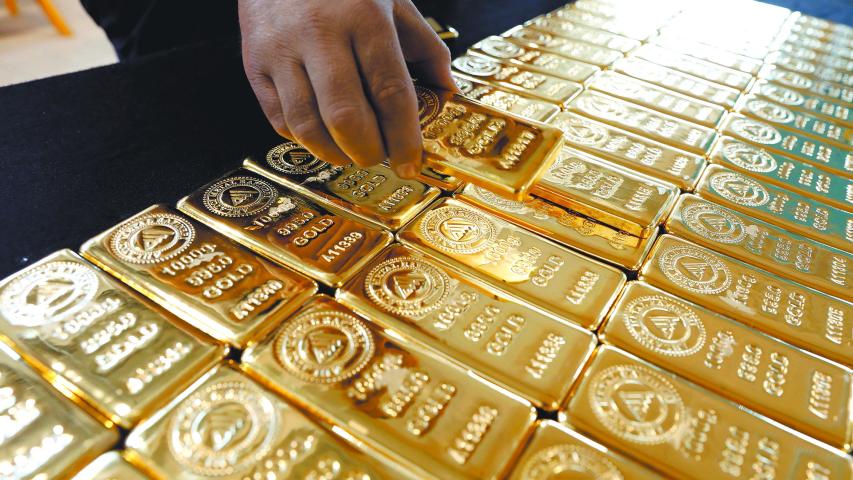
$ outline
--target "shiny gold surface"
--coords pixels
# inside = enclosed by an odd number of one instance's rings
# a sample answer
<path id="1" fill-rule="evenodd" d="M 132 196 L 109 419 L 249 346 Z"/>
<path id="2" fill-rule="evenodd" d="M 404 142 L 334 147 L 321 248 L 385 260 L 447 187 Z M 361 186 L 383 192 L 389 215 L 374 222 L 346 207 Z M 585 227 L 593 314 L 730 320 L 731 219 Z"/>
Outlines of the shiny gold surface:
<path id="1" fill-rule="evenodd" d="M 480 81 L 474 77 L 454 73 L 453 78 L 462 95 L 490 106 L 523 117 L 542 122 L 546 121 L 559 111 L 560 107 L 556 105 Z M 581 86 L 578 85 L 578 92 Z"/>
<path id="2" fill-rule="evenodd" d="M 8 344 L 52 382 L 82 398 L 112 421 L 124 427 L 129 427 L 167 400 L 167 395 L 192 382 L 200 372 L 223 356 L 225 351 L 205 342 L 199 336 L 176 326 L 180 321 L 146 302 L 69 250 L 60 250 L 0 282 L 0 339 Z"/>
<path id="3" fill-rule="evenodd" d="M 545 16 L 541 16 L 533 19 L 523 25 L 537 30 L 567 38 L 581 41 L 625 53 L 639 46 L 641 42 L 624 36 L 576 23 Z"/>
<path id="4" fill-rule="evenodd" d="M 853 108 L 842 102 L 833 102 L 814 95 L 805 94 L 787 87 L 763 80 L 759 80 L 750 90 L 750 94 L 784 105 L 792 109 L 810 114 L 839 124 L 848 128 L 853 127 Z"/>
<path id="5" fill-rule="evenodd" d="M 853 304 L 805 287 L 724 255 L 670 235 L 662 235 L 653 248 L 640 273 L 640 279 L 699 305 L 730 317 L 782 340 L 848 366 L 853 365 L 853 337 L 849 332 L 849 319 L 853 317 Z"/>
<path id="6" fill-rule="evenodd" d="M 834 68 L 826 65 L 816 64 L 804 59 L 782 52 L 774 52 L 765 59 L 765 62 L 789 71 L 795 72 L 816 79 L 829 81 L 840 85 L 849 86 L 853 85 L 853 74 L 843 69 Z"/>
<path id="7" fill-rule="evenodd" d="M 517 202 L 505 199 L 480 187 L 469 185 L 454 197 L 482 209 L 507 221 L 586 254 L 629 270 L 637 270 L 651 247 L 657 232 L 654 229 L 648 237 L 642 238 L 631 235 L 623 230 L 592 220 L 573 210 L 565 208 L 542 198 L 534 197 L 524 202 Z"/>
<path id="8" fill-rule="evenodd" d="M 499 36 L 491 36 L 474 44 L 469 50 L 469 54 L 486 56 L 490 58 L 507 62 L 513 64 L 522 65 L 530 69 L 558 77 L 572 82 L 581 83 L 599 70 L 596 66 L 558 54 L 534 48 L 525 47 Z"/>
<path id="9" fill-rule="evenodd" d="M 673 185 L 656 181 L 643 175 L 618 167 L 569 147 L 564 147 L 557 160 L 532 190 L 532 193 L 635 236 L 644 238 L 650 236 L 670 211 L 679 192 Z"/>
<path id="10" fill-rule="evenodd" d="M 705 200 L 693 195 L 682 195 L 665 225 L 667 231 L 681 237 L 738 259 L 801 284 L 843 299 L 853 299 L 851 285 L 852 279 L 853 254 L 833 248 L 738 212 Z"/>
<path id="11" fill-rule="evenodd" d="M 437 351 L 449 360 L 526 399 L 538 407 L 554 411 L 563 403 L 573 382 L 577 377 L 596 344 L 595 334 L 538 312 L 511 300 L 486 285 L 447 267 L 409 248 L 397 245 L 385 250 L 359 274 L 338 290 L 337 299 L 380 326 L 397 331 Z"/>
<path id="12" fill-rule="evenodd" d="M 562 37 L 529 27 L 517 26 L 501 35 L 510 41 L 529 48 L 536 48 L 544 51 L 558 54 L 600 67 L 605 67 L 622 57 L 622 53 L 616 50 L 578 40 Z"/>
<path id="13" fill-rule="evenodd" d="M 785 129 L 812 137 L 819 141 L 830 143 L 840 148 L 850 149 L 853 144 L 853 129 L 838 125 L 830 121 L 826 121 L 811 115 L 795 111 L 775 102 L 755 97 L 750 95 L 743 98 L 738 107 L 738 111 L 753 118 L 779 126 Z"/>
<path id="14" fill-rule="evenodd" d="M 638 40 L 645 40 L 656 32 L 655 24 L 648 20 L 642 22 L 632 21 L 632 19 L 607 17 L 601 16 L 592 12 L 571 8 L 562 8 L 546 15 L 546 18 L 553 18 L 557 20 L 575 23 L 625 36 L 626 37 Z"/>
<path id="15" fill-rule="evenodd" d="M 351 479 L 386 478 L 413 479 L 414 475 L 368 455 L 361 444 L 348 437 L 340 438 L 242 373 L 223 365 L 209 371 L 189 388 L 178 395 L 165 407 L 134 429 L 126 440 L 127 457 L 157 480 L 194 480 L 209 479 L 234 480 L 253 479 L 274 480 L 296 478 L 312 479 L 341 478 Z"/>
<path id="16" fill-rule="evenodd" d="M 408 180 L 398 177 L 389 167 L 382 165 L 363 167 L 353 164 L 343 167 L 332 165 L 317 158 L 301 145 L 294 142 L 285 142 L 266 152 L 264 157 L 248 158 L 243 163 L 244 168 L 261 175 L 322 203 L 329 204 L 346 211 L 377 228 L 397 229 L 409 220 L 440 194 L 438 189 L 424 184 L 417 180 Z"/>
<path id="17" fill-rule="evenodd" d="M 70 480 L 149 480 L 150 478 L 123 458 L 120 452 L 116 451 L 112 451 L 101 455 Z"/>
<path id="18" fill-rule="evenodd" d="M 853 371 L 838 364 L 822 359 L 753 329 L 641 282 L 630 282 L 610 314 L 600 337 L 605 343 L 625 350 L 773 419 L 839 448 L 849 449 L 853 440 L 853 412 L 851 406 Z"/>
<path id="19" fill-rule="evenodd" d="M 765 65 L 759 73 L 759 77 L 792 89 L 800 91 L 801 93 L 823 97 L 833 102 L 838 103 L 843 102 L 848 104 L 853 102 L 853 87 L 836 84 L 825 80 L 815 79 L 797 72 L 790 71 L 769 65 Z"/>
<path id="20" fill-rule="evenodd" d="M 424 141 L 424 161 L 436 170 L 493 190 L 509 198 L 521 199 L 526 197 L 530 188 L 556 158 L 562 143 L 561 131 L 548 125 L 498 110 L 460 95 L 444 91 L 434 91 L 422 86 L 416 86 L 420 113 L 420 120 Z"/>
<path id="21" fill-rule="evenodd" d="M 83 256 L 150 298 L 183 320 L 219 341 L 242 348 L 247 342 L 264 334 L 275 319 L 287 316 L 318 289 L 313 281 L 293 271 L 276 265 L 237 245 L 223 235 L 163 205 L 155 205 L 86 242 L 81 249 Z"/>
<path id="22" fill-rule="evenodd" d="M 700 125 L 711 128 L 718 126 L 726 115 L 726 108 L 697 99 L 612 71 L 604 71 L 594 77 L 587 82 L 589 90 L 602 92 L 614 97 Z"/>
<path id="23" fill-rule="evenodd" d="M 849 251 L 853 250 L 853 213 L 838 209 L 812 199 L 747 176 L 718 165 L 711 165 L 706 170 L 695 192 L 704 198 L 803 236 L 842 250 Z"/>
<path id="24" fill-rule="evenodd" d="M 236 170 L 214 181 L 178 202 L 178 207 L 181 211 L 254 251 L 277 262 L 299 271 L 331 287 L 340 285 L 392 240 L 391 233 L 370 227 L 344 211 L 331 207 L 323 207 L 287 188 L 246 170 Z"/>
<path id="25" fill-rule="evenodd" d="M 45 479 L 66 477 L 73 473 L 118 441 L 118 432 L 114 429 L 109 429 L 81 410 L 77 409 L 71 401 L 63 397 L 26 365 L 15 353 L 0 344 L 0 439 L 0 476 L 5 479 Z"/>
<path id="26" fill-rule="evenodd" d="M 605 480 L 619 480 L 623 479 L 642 480 L 660 479 L 658 474 L 606 447 L 553 420 L 541 420 L 508 479 L 513 480 L 557 479 L 562 478 L 574 479 Z"/>
<path id="27" fill-rule="evenodd" d="M 325 422 L 329 422 L 402 466 L 414 476 L 442 479 L 453 478 L 488 479 L 500 477 L 517 454 L 536 417 L 532 406 L 450 363 L 392 330 L 381 328 L 358 317 L 350 310 L 325 296 L 318 296 L 261 343 L 243 352 L 243 368 L 294 403 L 313 412 Z"/>
<path id="28" fill-rule="evenodd" d="M 685 38 L 669 37 L 657 37 L 652 40 L 655 44 L 665 47 L 670 50 L 689 55 L 695 58 L 706 61 L 739 71 L 753 75 L 757 74 L 763 65 L 762 61 L 732 52 L 722 48 L 690 40 Z"/>
<path id="29" fill-rule="evenodd" d="M 713 129 L 694 124 L 681 119 L 598 92 L 587 90 L 574 98 L 568 106 L 568 110 L 663 143 L 700 155 L 706 155 L 717 135 Z"/>
<path id="30" fill-rule="evenodd" d="M 585 257 L 555 243 L 455 199 L 443 199 L 419 216 L 398 233 L 397 238 L 405 244 L 435 257 L 443 262 L 470 272 L 504 293 L 565 320 L 574 322 L 586 328 L 595 329 L 614 300 L 626 278 L 624 274 L 616 269 Z"/>
<path id="31" fill-rule="evenodd" d="M 570 112 L 561 112 L 548 122 L 563 131 L 566 145 L 606 159 L 629 169 L 641 172 L 660 180 L 674 184 L 683 190 L 690 191 L 695 187 L 706 161 L 702 157 L 584 117 Z"/>
<path id="32" fill-rule="evenodd" d="M 693 479 L 746 478 L 755 474 L 768 478 L 828 478 L 848 479 L 853 465 L 853 460 L 842 452 L 805 438 L 710 392 L 636 358 L 609 347 L 601 347 L 575 393 L 565 415 L 566 421 L 578 430 L 611 447 L 616 447 L 633 457 L 641 459 L 670 476 Z M 796 392 L 804 397 L 807 392 Z"/>
<path id="33" fill-rule="evenodd" d="M 736 70 L 693 57 L 689 55 L 669 50 L 653 44 L 646 44 L 631 52 L 631 55 L 696 77 L 741 91 L 747 90 L 753 80 L 752 75 Z"/>

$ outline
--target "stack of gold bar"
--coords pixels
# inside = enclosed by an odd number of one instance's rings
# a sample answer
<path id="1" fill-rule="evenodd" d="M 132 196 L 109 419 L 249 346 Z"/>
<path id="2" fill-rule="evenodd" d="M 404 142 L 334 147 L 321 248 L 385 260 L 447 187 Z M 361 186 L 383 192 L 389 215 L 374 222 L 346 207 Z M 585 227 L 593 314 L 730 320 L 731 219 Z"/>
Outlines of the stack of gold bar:
<path id="1" fill-rule="evenodd" d="M 0 283 L 0 478 L 151 479 L 443 479 L 651 478 L 851 480 L 853 470 L 853 134 L 853 28 L 754 1 L 580 0 L 477 43 L 452 62 L 459 95 L 417 84 L 426 166 L 417 180 L 399 179 L 388 166 L 332 166 L 294 142 L 260 147 L 238 167 L 171 206 L 154 205 L 83 244 L 81 255 L 62 249 Z"/>

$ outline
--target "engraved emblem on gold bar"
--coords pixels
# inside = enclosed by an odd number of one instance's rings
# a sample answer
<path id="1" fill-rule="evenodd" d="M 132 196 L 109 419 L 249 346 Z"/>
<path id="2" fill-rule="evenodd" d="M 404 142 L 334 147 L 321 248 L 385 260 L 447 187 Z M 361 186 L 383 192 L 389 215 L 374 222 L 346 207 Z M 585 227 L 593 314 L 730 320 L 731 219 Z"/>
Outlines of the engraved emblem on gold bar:
<path id="1" fill-rule="evenodd" d="M 756 472 L 769 478 L 849 478 L 853 460 L 840 451 L 810 440 L 792 430 L 785 428 L 717 395 L 619 350 L 605 346 L 600 348 L 569 404 L 564 420 L 580 431 L 607 445 L 643 461 L 671 477 L 695 479 L 738 477 Z M 724 352 L 731 348 L 721 344 L 719 348 Z M 808 396 L 806 392 L 796 392 L 802 397 Z M 720 355 L 717 349 L 711 361 Z"/>
<path id="2" fill-rule="evenodd" d="M 126 441 L 126 454 L 131 461 L 155 478 L 175 480 L 198 480 L 214 478 L 225 480 L 304 478 L 344 478 L 351 479 L 386 478 L 415 478 L 411 473 L 369 456 L 360 444 L 337 437 L 292 406 L 242 373 L 221 365 L 211 370 L 167 405 L 132 431 Z M 316 354 L 321 348 L 331 354 L 331 344 L 321 344 L 319 334 L 316 342 L 305 346 Z"/>
<path id="3" fill-rule="evenodd" d="M 673 37 L 655 37 L 653 42 L 670 50 L 679 52 L 698 59 L 714 63 L 729 68 L 753 75 L 757 74 L 761 68 L 763 64 L 761 60 L 751 58 L 746 56 L 731 52 L 722 48 L 713 46 L 683 38 Z"/>
<path id="4" fill-rule="evenodd" d="M 835 208 L 820 202 L 774 186 L 718 165 L 711 165 L 706 170 L 695 192 L 704 198 L 803 236 L 845 251 L 853 251 L 853 213 Z"/>
<path id="5" fill-rule="evenodd" d="M 498 36 L 491 36 L 474 44 L 469 50 L 469 54 L 482 55 L 507 62 L 511 64 L 517 64 L 573 82 L 581 83 L 599 70 L 596 66 L 563 56 L 534 48 L 527 48 Z"/>
<path id="6" fill-rule="evenodd" d="M 653 63 L 712 82 L 742 91 L 748 88 L 753 79 L 752 75 L 743 72 L 718 65 L 684 54 L 668 50 L 652 44 L 647 44 L 630 53 L 632 55 Z"/>
<path id="7" fill-rule="evenodd" d="M 527 118 L 541 122 L 545 122 L 560 110 L 559 106 L 483 82 L 473 77 L 454 73 L 453 78 L 457 87 L 463 95 L 495 108 Z M 580 84 L 577 89 L 580 91 Z"/>
<path id="8" fill-rule="evenodd" d="M 721 123 L 726 114 L 726 108 L 697 99 L 612 71 L 603 71 L 588 81 L 589 90 L 599 91 L 614 97 L 694 123 L 710 128 L 714 128 Z"/>
<path id="9" fill-rule="evenodd" d="M 814 79 L 808 76 L 795 72 L 768 65 L 759 72 L 759 77 L 805 93 L 824 97 L 832 101 L 838 102 L 853 103 L 853 87 L 850 87 L 823 80 Z"/>
<path id="10" fill-rule="evenodd" d="M 825 121 L 814 116 L 794 111 L 780 104 L 751 96 L 747 96 L 742 101 L 738 111 L 748 116 L 815 138 L 820 141 L 831 143 L 841 148 L 849 149 L 853 144 L 853 129 L 847 128 L 831 122 Z"/>
<path id="11" fill-rule="evenodd" d="M 623 349 L 734 401 L 809 435 L 843 449 L 849 449 L 853 438 L 853 423 L 849 422 L 853 374 L 850 369 L 805 352 L 733 320 L 719 315 L 641 282 L 631 282 L 626 287 L 610 315 L 602 334 L 603 342 Z"/>
<path id="12" fill-rule="evenodd" d="M 451 478 L 490 479 L 500 477 L 520 449 L 528 431 L 535 421 L 535 412 L 530 404 L 484 381 L 409 340 L 394 330 L 379 328 L 328 297 L 318 296 L 301 311 L 286 321 L 270 337 L 243 353 L 243 368 L 294 403 L 315 412 L 317 416 L 403 466 L 412 476 L 441 479 Z"/>
<path id="13" fill-rule="evenodd" d="M 438 171 L 451 174 L 466 181 L 486 187 L 509 198 L 520 199 L 525 198 L 530 188 L 556 158 L 562 145 L 562 135 L 559 130 L 548 125 L 500 111 L 460 95 L 444 91 L 436 92 L 424 87 L 416 86 L 424 145 L 424 158 L 426 163 Z"/>
<path id="14" fill-rule="evenodd" d="M 644 173 L 660 180 L 674 184 L 683 190 L 689 191 L 694 188 L 705 165 L 705 161 L 702 157 L 593 120 L 591 120 L 571 112 L 561 112 L 548 122 L 563 131 L 566 145 L 606 159 L 624 167 Z"/>
<path id="15" fill-rule="evenodd" d="M 804 112 L 839 124 L 849 128 L 853 127 L 853 109 L 839 102 L 832 102 L 817 96 L 805 94 L 787 87 L 763 80 L 759 80 L 750 90 L 751 94 L 786 106 L 792 109 Z"/>
<path id="16" fill-rule="evenodd" d="M 511 300 L 469 276 L 465 276 L 415 251 L 402 246 L 394 246 L 381 253 L 375 261 L 338 291 L 336 298 L 381 326 L 397 330 L 502 387 L 525 398 L 536 406 L 548 410 L 556 410 L 567 396 L 569 389 L 596 345 L 595 336 L 590 332 L 538 312 Z"/>
<path id="17" fill-rule="evenodd" d="M 340 285 L 379 251 L 391 242 L 392 236 L 388 232 L 370 227 L 346 212 L 331 206 L 323 207 L 292 190 L 245 170 L 237 170 L 207 185 L 179 202 L 178 209 L 254 251 L 279 263 L 286 265 L 330 286 Z"/>
<path id="18" fill-rule="evenodd" d="M 716 312 L 728 316 L 789 343 L 849 366 L 853 364 L 853 337 L 850 333 L 850 320 L 853 316 L 853 307 L 850 303 L 805 287 L 724 255 L 670 235 L 662 235 L 655 244 L 640 273 L 640 279 Z"/>
<path id="19" fill-rule="evenodd" d="M 501 35 L 510 41 L 529 48 L 536 48 L 544 51 L 558 54 L 600 67 L 606 67 L 622 57 L 622 53 L 616 50 L 573 39 L 553 35 L 543 31 L 521 26 L 517 26 Z"/>
<path id="20" fill-rule="evenodd" d="M 77 474 L 70 480 L 149 480 L 150 477 L 146 475 L 123 458 L 122 454 L 117 451 L 111 451 L 101 455 Z"/>
<path id="21" fill-rule="evenodd" d="M 145 302 L 69 250 L 60 250 L 0 282 L 0 338 L 63 389 L 70 390 L 115 423 L 127 428 L 162 403 L 165 395 L 188 384 L 205 368 L 224 356 L 225 350 L 203 342 L 200 338 L 176 326 L 179 321 Z"/>
<path id="22" fill-rule="evenodd" d="M 545 16 L 539 16 L 525 23 L 524 26 L 532 28 L 556 35 L 589 43 L 598 46 L 612 49 L 624 53 L 637 47 L 642 43 L 637 40 L 599 29 L 590 27 L 576 23 Z"/>
<path id="23" fill-rule="evenodd" d="M 316 291 L 316 284 L 302 275 L 274 264 L 237 245 L 223 235 L 165 206 L 155 205 L 88 241 L 81 249 L 84 257 L 122 280 L 196 328 L 221 341 L 242 348 L 247 342 L 264 334 L 271 326 L 271 319 L 288 315 Z"/>
<path id="24" fill-rule="evenodd" d="M 34 479 L 65 478 L 81 468 L 99 454 L 105 451 L 118 441 L 118 433 L 113 429 L 108 429 L 54 389 L 27 366 L 19 356 L 0 344 L 0 449 L 0 475 L 5 479 Z"/>
<path id="25" fill-rule="evenodd" d="M 633 479 L 638 480 L 652 480 L 661 478 L 658 474 L 639 464 L 561 424 L 552 420 L 543 420 L 538 423 L 537 428 L 527 444 L 508 479 L 517 480 L 551 479 L 567 473 L 583 478 L 609 480 Z"/>
<path id="26" fill-rule="evenodd" d="M 740 92 L 731 88 L 716 84 L 688 74 L 683 73 L 634 57 L 627 57 L 614 62 L 613 69 L 618 72 L 657 85 L 718 105 L 728 108 L 734 107 L 739 96 Z"/>
<path id="27" fill-rule="evenodd" d="M 573 99 L 568 107 L 569 111 L 575 112 L 649 138 L 659 142 L 668 144 L 699 155 L 706 155 L 710 149 L 716 135 L 713 129 L 694 124 L 672 116 L 639 106 L 605 94 L 587 90 Z"/>
<path id="28" fill-rule="evenodd" d="M 571 321 L 593 330 L 600 322 L 625 280 L 625 275 L 616 269 L 587 258 L 524 229 L 518 227 L 467 204 L 454 199 L 444 199 L 419 216 L 398 233 L 398 239 L 405 244 L 433 256 L 446 263 L 469 272 L 502 292 L 567 321 Z"/>

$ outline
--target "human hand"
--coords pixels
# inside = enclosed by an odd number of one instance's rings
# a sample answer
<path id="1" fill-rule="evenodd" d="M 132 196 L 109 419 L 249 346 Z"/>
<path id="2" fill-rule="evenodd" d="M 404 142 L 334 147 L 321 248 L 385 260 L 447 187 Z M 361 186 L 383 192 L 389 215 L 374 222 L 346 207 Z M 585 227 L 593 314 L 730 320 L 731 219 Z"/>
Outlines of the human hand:
<path id="1" fill-rule="evenodd" d="M 450 72 L 450 52 L 409 0 L 238 0 L 244 67 L 250 83 L 267 118 L 279 134 L 296 140 L 320 158 L 334 164 L 343 165 L 353 162 L 361 166 L 375 165 L 387 158 L 398 175 L 407 179 L 419 174 L 421 166 L 422 142 L 416 97 L 406 63 L 410 64 L 418 77 L 426 83 L 451 90 L 456 90 Z"/>

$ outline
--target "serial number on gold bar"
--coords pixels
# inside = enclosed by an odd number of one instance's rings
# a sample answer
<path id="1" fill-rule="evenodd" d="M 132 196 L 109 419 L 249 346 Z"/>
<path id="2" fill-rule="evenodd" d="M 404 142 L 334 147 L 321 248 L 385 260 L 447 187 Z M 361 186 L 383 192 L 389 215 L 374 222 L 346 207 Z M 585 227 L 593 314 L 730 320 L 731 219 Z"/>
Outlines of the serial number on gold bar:
<path id="1" fill-rule="evenodd" d="M 294 316 L 284 321 L 274 334 L 244 353 L 242 367 L 252 375 L 299 406 L 313 411 L 325 422 L 332 424 L 401 465 L 414 476 L 430 478 L 491 479 L 500 477 L 516 455 L 535 420 L 535 409 L 528 403 L 482 380 L 389 329 L 380 328 L 328 297 L 318 296 Z M 303 349 L 312 344 L 308 353 Z"/>
<path id="2" fill-rule="evenodd" d="M 653 44 L 647 44 L 631 52 L 631 55 L 659 65 L 663 66 L 741 91 L 749 87 L 753 79 L 752 75 L 709 62 L 684 54 L 665 49 Z"/>
<path id="3" fill-rule="evenodd" d="M 556 35 L 589 43 L 594 45 L 611 49 L 624 53 L 629 51 L 639 46 L 641 42 L 637 40 L 599 29 L 590 27 L 573 22 L 563 21 L 551 17 L 541 16 L 533 19 L 525 23 L 524 26 L 532 28 Z"/>
<path id="4" fill-rule="evenodd" d="M 791 108 L 823 118 L 843 125 L 848 128 L 853 127 L 853 109 L 845 104 L 835 102 L 813 95 L 804 94 L 798 91 L 764 80 L 759 80 L 750 90 L 750 94 L 773 101 Z"/>
<path id="5" fill-rule="evenodd" d="M 844 127 L 808 114 L 797 112 L 777 103 L 752 96 L 748 96 L 743 99 L 738 111 L 748 116 L 783 127 L 805 135 L 813 137 L 820 141 L 831 143 L 839 147 L 850 149 L 853 144 L 853 129 Z"/>
<path id="6" fill-rule="evenodd" d="M 623 56 L 621 52 L 610 48 L 568 38 L 562 37 L 524 26 L 517 26 L 501 35 L 510 41 L 529 48 L 536 48 L 544 51 L 558 54 L 600 67 L 608 66 Z"/>
<path id="7" fill-rule="evenodd" d="M 150 477 L 145 474 L 123 458 L 122 454 L 117 451 L 111 451 L 101 455 L 77 474 L 70 480 L 149 480 Z"/>
<path id="8" fill-rule="evenodd" d="M 498 36 L 491 36 L 474 44 L 467 52 L 475 56 L 481 55 L 507 62 L 513 64 L 519 64 L 531 69 L 577 83 L 581 83 L 599 70 L 596 66 L 560 55 L 535 48 L 525 47 Z"/>
<path id="9" fill-rule="evenodd" d="M 740 94 L 739 91 L 712 82 L 634 57 L 626 57 L 614 63 L 612 70 L 696 98 L 727 108 L 734 107 Z"/>
<path id="10" fill-rule="evenodd" d="M 491 107 L 506 111 L 510 113 L 541 122 L 545 122 L 560 110 L 560 106 L 500 87 L 489 84 L 472 77 L 454 73 L 453 78 L 456 86 L 464 96 L 471 98 Z M 580 91 L 580 84 L 577 89 Z"/>
<path id="11" fill-rule="evenodd" d="M 617 269 L 587 258 L 524 229 L 497 218 L 477 208 L 454 199 L 443 199 L 414 220 L 398 233 L 398 239 L 405 244 L 434 256 L 443 262 L 470 272 L 501 291 L 567 321 L 572 321 L 592 330 L 599 324 L 625 280 L 625 275 Z"/>

